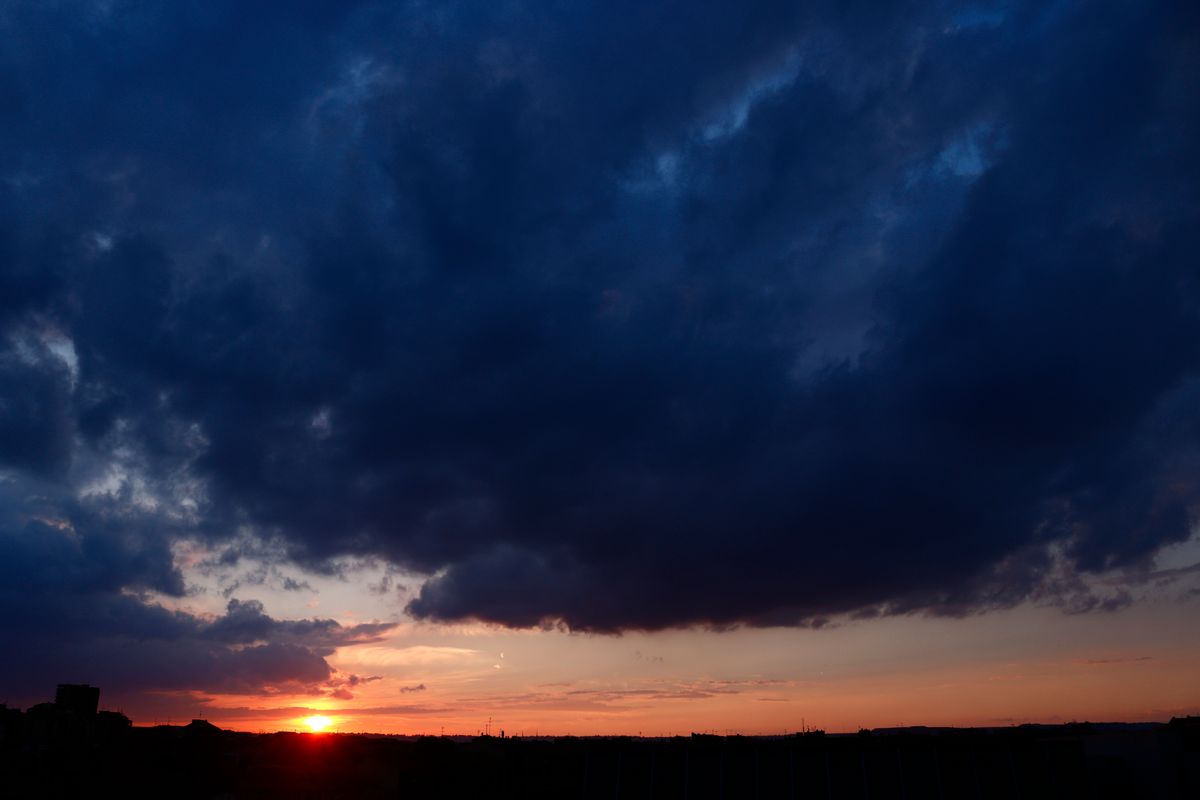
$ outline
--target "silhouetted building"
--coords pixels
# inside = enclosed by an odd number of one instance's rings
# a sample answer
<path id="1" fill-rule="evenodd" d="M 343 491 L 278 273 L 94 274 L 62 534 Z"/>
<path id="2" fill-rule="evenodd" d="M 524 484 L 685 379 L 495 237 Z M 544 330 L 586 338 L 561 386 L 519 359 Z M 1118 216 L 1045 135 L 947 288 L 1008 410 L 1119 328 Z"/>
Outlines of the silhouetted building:
<path id="1" fill-rule="evenodd" d="M 13 740 L 17 735 L 23 726 L 23 716 L 20 710 L 15 708 L 8 708 L 6 704 L 0 702 L 0 747 Z"/>
<path id="2" fill-rule="evenodd" d="M 97 713 L 96 718 L 96 730 L 100 733 L 106 735 L 112 735 L 121 733 L 132 728 L 132 722 L 125 714 L 115 711 L 104 710 Z"/>
<path id="3" fill-rule="evenodd" d="M 116 736 L 102 730 L 109 720 L 124 727 L 123 716 L 110 711 L 84 718 L 48 703 L 30 709 L 12 737 L 0 740 L 0 797 L 317 797 L 394 798 L 398 796 L 543 799 L 579 798 L 730 798 L 945 798 L 1048 800 L 1123 800 L 1135 798 L 1200 799 L 1200 738 L 1196 718 L 1178 718 L 1169 724 L 1038 725 L 971 729 L 920 728 L 865 731 L 858 735 L 740 736 L 695 735 L 666 738 L 599 737 L 430 737 L 347 735 L 316 737 L 295 733 L 258 734 L 223 732 L 203 719 L 181 725 L 131 728 Z"/>
<path id="4" fill-rule="evenodd" d="M 55 706 L 62 711 L 68 711 L 81 717 L 94 716 L 98 710 L 99 688 L 84 684 L 59 684 L 56 691 Z"/>
<path id="5" fill-rule="evenodd" d="M 188 725 L 184 726 L 184 730 L 190 735 L 209 735 L 218 734 L 223 731 L 219 728 L 206 720 L 200 719 L 193 719 Z"/>

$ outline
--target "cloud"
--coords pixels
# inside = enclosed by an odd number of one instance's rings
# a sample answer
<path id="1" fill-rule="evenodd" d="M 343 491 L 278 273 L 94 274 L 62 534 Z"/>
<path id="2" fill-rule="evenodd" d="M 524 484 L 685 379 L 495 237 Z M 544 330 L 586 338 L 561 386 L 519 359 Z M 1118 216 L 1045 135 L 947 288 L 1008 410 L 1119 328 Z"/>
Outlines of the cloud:
<path id="1" fill-rule="evenodd" d="M 328 708 L 299 705 L 277 706 L 219 706 L 207 705 L 197 698 L 194 702 L 201 706 L 206 718 L 222 723 L 257 721 L 264 721 L 268 724 L 277 725 L 282 721 L 290 720 L 297 721 L 314 714 L 329 714 Z M 392 705 L 355 708 L 349 712 L 352 718 L 367 716 L 417 716 L 444 715 L 454 712 L 450 707 L 435 705 L 426 706 L 412 705 Z"/>
<path id="2" fill-rule="evenodd" d="M 85 631 L 103 656 L 151 630 L 158 666 L 203 685 L 219 668 L 240 680 L 328 680 L 327 650 L 383 630 L 277 619 L 244 602 L 208 626 L 142 602 L 139 592 L 184 593 L 170 547 L 183 539 L 222 548 L 270 541 L 278 562 L 329 572 L 340 558 L 376 558 L 426 579 L 407 606 L 417 618 L 610 631 L 693 625 L 814 625 L 844 613 L 969 613 L 1034 600 L 1077 610 L 1115 608 L 1128 598 L 1080 590 L 1096 573 L 1145 569 L 1161 546 L 1187 539 L 1195 527 L 1200 322 L 1195 265 L 1200 198 L 1194 7 L 1183 2 L 1089 10 L 1017 3 L 992 16 L 941 4 L 737 3 L 524 6 L 353 4 L 271 13 L 230 3 L 79 14 L 72 3 L 0 11 L 0 24 L 21 46 L 0 60 L 0 469 L 4 469 L 5 614 L 13 647 L 35 640 L 50 665 Z"/>
<path id="3" fill-rule="evenodd" d="M 69 509 L 66 519 L 36 515 L 54 504 L 49 498 L 21 496 L 32 487 L 19 481 L 0 485 L 4 511 L 0 513 L 0 607 L 7 621 L 0 635 L 0 647 L 13 656 L 0 665 L 0 678 L 12 703 L 43 699 L 56 681 L 71 680 L 94 683 L 120 695 L 138 691 L 197 690 L 226 693 L 327 693 L 360 682 L 359 676 L 337 674 L 325 659 L 339 647 L 380 641 L 395 625 L 376 622 L 345 626 L 331 620 L 278 620 L 266 615 L 260 602 L 231 599 L 223 615 L 211 618 L 169 609 L 149 599 L 154 595 L 182 598 L 185 586 L 167 546 L 170 540 L 156 514 L 130 513 L 121 502 L 59 503 L 56 510 Z"/>
<path id="4" fill-rule="evenodd" d="M 1099 666 L 1106 665 L 1124 663 L 1150 661 L 1155 659 L 1151 656 L 1130 656 L 1128 657 L 1101 658 L 1083 659 L 1078 662 L 1088 666 L 1095 665 Z"/>
<path id="5" fill-rule="evenodd" d="M 570 688 L 573 684 L 541 684 L 543 690 L 509 695 L 498 695 L 485 698 L 458 698 L 461 704 L 489 707 L 526 707 L 533 706 L 544 709 L 605 710 L 622 710 L 665 701 L 699 701 L 721 696 L 756 692 L 765 689 L 793 685 L 788 681 L 759 679 L 727 679 L 678 682 L 670 681 L 644 681 L 631 688 L 627 685 L 615 686 L 590 686 L 583 688 Z"/>
<path id="6" fill-rule="evenodd" d="M 442 646 L 418 645 L 403 647 L 388 645 L 373 646 L 365 644 L 339 654 L 339 663 L 375 668 L 392 667 L 419 667 L 476 660 L 482 655 L 481 651 L 465 648 Z"/>

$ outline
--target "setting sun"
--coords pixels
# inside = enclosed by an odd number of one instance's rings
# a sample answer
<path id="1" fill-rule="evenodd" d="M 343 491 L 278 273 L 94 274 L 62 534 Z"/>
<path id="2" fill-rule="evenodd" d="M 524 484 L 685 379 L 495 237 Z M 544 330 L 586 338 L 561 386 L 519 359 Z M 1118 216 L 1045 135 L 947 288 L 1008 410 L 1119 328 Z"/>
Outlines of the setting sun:
<path id="1" fill-rule="evenodd" d="M 333 720 L 329 717 L 318 715 L 306 717 L 304 721 L 313 732 L 322 732 L 332 724 Z"/>

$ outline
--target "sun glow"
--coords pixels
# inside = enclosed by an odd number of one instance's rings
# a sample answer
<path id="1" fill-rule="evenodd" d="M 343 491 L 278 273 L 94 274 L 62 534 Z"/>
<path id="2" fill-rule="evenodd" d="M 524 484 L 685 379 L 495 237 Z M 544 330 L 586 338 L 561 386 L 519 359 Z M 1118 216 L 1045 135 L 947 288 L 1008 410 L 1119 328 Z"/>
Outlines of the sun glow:
<path id="1" fill-rule="evenodd" d="M 313 732 L 322 732 L 332 724 L 333 720 L 328 717 L 319 715 L 315 715 L 304 718 L 304 721 Z"/>

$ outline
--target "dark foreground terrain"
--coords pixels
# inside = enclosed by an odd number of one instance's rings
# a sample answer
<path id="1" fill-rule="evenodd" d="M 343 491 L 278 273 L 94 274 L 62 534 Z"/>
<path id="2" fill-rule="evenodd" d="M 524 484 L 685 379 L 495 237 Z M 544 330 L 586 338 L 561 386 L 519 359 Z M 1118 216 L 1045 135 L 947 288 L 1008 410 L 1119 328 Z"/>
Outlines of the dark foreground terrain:
<path id="1" fill-rule="evenodd" d="M 251 734 L 222 731 L 202 721 L 185 726 L 131 727 L 123 720 L 33 719 L 10 712 L 0 730 L 0 797 L 223 797 L 356 798 L 397 797 L 558 798 L 965 798 L 1200 798 L 1200 718 L 1177 719 L 1162 725 L 1102 725 L 1024 726 L 1000 729 L 928 729 L 878 730 L 852 735 L 803 734 L 788 737 L 562 738 L 558 739 L 401 737 L 328 734 Z"/>

